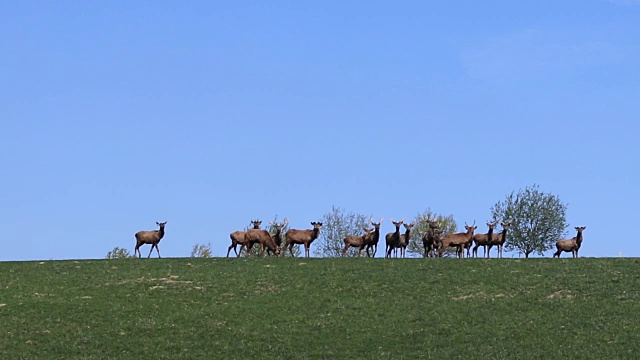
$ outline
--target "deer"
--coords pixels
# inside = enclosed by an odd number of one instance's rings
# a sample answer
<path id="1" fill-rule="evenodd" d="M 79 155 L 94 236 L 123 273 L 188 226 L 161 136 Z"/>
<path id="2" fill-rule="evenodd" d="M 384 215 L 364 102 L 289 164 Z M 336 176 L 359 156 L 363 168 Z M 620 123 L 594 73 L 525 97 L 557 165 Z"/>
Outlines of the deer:
<path id="1" fill-rule="evenodd" d="M 228 251 L 226 257 L 229 257 L 230 250 L 233 249 L 237 257 L 240 257 L 242 250 L 247 244 L 245 240 L 245 231 L 235 231 L 230 234 L 231 241 L 231 245 L 229 246 Z M 251 222 L 252 226 L 253 224 L 253 229 L 260 229 L 261 221 L 257 220 Z M 237 252 L 236 250 L 238 243 L 240 246 L 240 252 Z M 251 251 L 248 247 L 246 251 Z"/>
<path id="2" fill-rule="evenodd" d="M 272 225 L 276 231 L 275 234 L 271 235 L 273 240 L 278 248 L 281 248 L 282 242 L 282 231 L 284 227 L 288 224 L 288 220 L 286 218 L 282 223 L 272 222 L 270 222 L 270 225 Z M 270 255 L 271 250 L 267 247 L 267 253 Z"/>
<path id="3" fill-rule="evenodd" d="M 424 252 L 424 257 L 435 255 L 433 252 L 438 250 L 440 243 L 440 236 L 442 233 L 442 228 L 441 230 L 438 223 L 435 219 L 431 220 L 427 217 L 428 228 L 427 232 L 422 237 Z"/>
<path id="4" fill-rule="evenodd" d="M 406 257 L 406 248 L 408 247 L 410 240 L 411 235 L 411 231 L 414 225 L 415 224 L 412 223 L 408 224 L 402 224 L 405 228 L 405 233 L 400 235 L 399 242 L 396 247 L 400 249 L 401 257 L 404 258 Z"/>
<path id="5" fill-rule="evenodd" d="M 377 246 L 379 241 L 380 233 L 380 227 L 384 219 L 382 217 L 378 223 L 374 222 L 373 218 L 371 216 L 369 220 L 373 228 L 373 232 L 368 235 L 365 239 L 359 250 L 362 251 L 366 246 L 366 253 L 368 257 L 371 257 L 368 250 L 372 249 L 373 256 L 374 258 L 377 251 Z"/>
<path id="6" fill-rule="evenodd" d="M 496 219 L 492 222 L 485 222 L 489 229 L 487 234 L 475 234 L 473 237 L 473 241 L 475 244 L 472 251 L 474 257 L 479 257 L 477 256 L 478 248 L 482 245 L 484 250 L 483 255 L 484 257 L 488 257 L 487 249 L 487 245 L 489 245 L 493 238 L 495 228 L 498 222 Z"/>
<path id="7" fill-rule="evenodd" d="M 442 244 L 438 252 L 438 256 L 441 258 L 448 247 L 456 247 L 458 257 L 464 258 L 464 250 L 466 245 L 472 241 L 474 231 L 477 227 L 474 222 L 470 227 L 465 221 L 465 226 L 466 232 L 459 233 L 447 235 L 441 238 L 441 242 Z"/>
<path id="8" fill-rule="evenodd" d="M 391 221 L 396 228 L 396 231 L 394 232 L 387 233 L 385 237 L 386 241 L 386 253 L 385 258 L 391 258 L 391 251 L 395 249 L 396 245 L 400 242 L 400 226 L 404 223 L 404 219 L 398 222 L 391 219 Z"/>
<path id="9" fill-rule="evenodd" d="M 577 235 L 570 239 L 565 239 L 557 241 L 556 244 L 557 251 L 553 254 L 553 258 L 557 257 L 560 258 L 560 254 L 564 251 L 565 252 L 572 252 L 573 258 L 578 258 L 578 250 L 580 249 L 582 241 L 583 241 L 583 237 L 582 232 L 587 228 L 584 226 L 582 227 L 574 227 L 577 231 Z"/>
<path id="10" fill-rule="evenodd" d="M 155 222 L 159 226 L 159 230 L 145 231 L 139 231 L 135 233 L 136 243 L 134 254 L 138 254 L 139 258 L 141 258 L 141 254 L 140 247 L 145 244 L 151 244 L 151 248 L 149 253 L 148 258 L 150 258 L 153 248 L 155 247 L 159 258 L 161 257 L 159 251 L 158 244 L 163 237 L 165 233 L 165 226 L 167 222 Z"/>
<path id="11" fill-rule="evenodd" d="M 511 220 L 507 222 L 500 222 L 503 229 L 499 234 L 493 234 L 492 239 L 488 245 L 487 253 L 490 258 L 490 251 L 493 246 L 497 246 L 498 253 L 497 257 L 502 258 L 503 256 L 503 248 L 506 241 L 506 235 L 509 228 L 511 224 Z"/>
<path id="12" fill-rule="evenodd" d="M 261 248 L 260 254 L 263 258 L 265 255 L 265 248 L 270 250 L 280 257 L 281 254 L 280 249 L 272 239 L 270 233 L 266 230 L 253 228 L 246 231 L 245 235 L 245 239 L 247 250 L 247 252 L 250 256 L 251 249 L 255 243 L 259 243 Z M 261 224 L 262 221 L 256 220 L 254 224 L 254 228 L 257 223 Z"/>
<path id="13" fill-rule="evenodd" d="M 289 229 L 285 235 L 286 242 L 284 247 L 285 251 L 288 246 L 291 256 L 294 257 L 293 249 L 293 245 L 298 244 L 303 244 L 305 248 L 305 257 L 309 258 L 309 249 L 310 245 L 319 235 L 322 226 L 322 222 L 311 222 L 313 229 L 302 230 L 294 229 Z"/>
<path id="14" fill-rule="evenodd" d="M 364 234 L 359 236 L 346 235 L 343 241 L 345 245 L 342 251 L 342 256 L 344 257 L 349 248 L 354 247 L 358 247 L 358 257 L 360 257 L 364 246 L 365 239 L 369 238 L 374 230 L 374 228 L 364 228 Z"/>

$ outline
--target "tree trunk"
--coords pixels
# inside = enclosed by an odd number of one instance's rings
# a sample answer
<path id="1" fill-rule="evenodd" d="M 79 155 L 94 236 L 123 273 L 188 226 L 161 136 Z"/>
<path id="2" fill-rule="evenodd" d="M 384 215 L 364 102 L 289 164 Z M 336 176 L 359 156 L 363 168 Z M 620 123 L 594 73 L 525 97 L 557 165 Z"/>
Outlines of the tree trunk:
<path id="1" fill-rule="evenodd" d="M 531 252 L 525 252 L 525 258 L 528 258 L 530 253 Z"/>

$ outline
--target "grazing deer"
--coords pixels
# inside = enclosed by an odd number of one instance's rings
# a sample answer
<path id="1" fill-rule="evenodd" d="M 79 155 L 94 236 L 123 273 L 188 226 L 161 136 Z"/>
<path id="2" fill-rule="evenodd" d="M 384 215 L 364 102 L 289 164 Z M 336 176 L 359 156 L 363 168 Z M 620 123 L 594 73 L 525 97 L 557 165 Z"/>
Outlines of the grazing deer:
<path id="1" fill-rule="evenodd" d="M 500 222 L 503 229 L 499 234 L 493 234 L 492 239 L 488 245 L 487 253 L 490 258 L 490 251 L 493 246 L 497 246 L 498 253 L 497 257 L 502 258 L 503 256 L 503 248 L 506 241 L 506 235 L 509 228 L 511 224 L 511 220 L 507 222 Z"/>
<path id="2" fill-rule="evenodd" d="M 572 252 L 573 258 L 578 258 L 578 251 L 580 248 L 583 238 L 582 232 L 587 228 L 585 227 L 574 227 L 577 231 L 577 235 L 570 239 L 559 240 L 556 244 L 557 250 L 553 255 L 553 258 L 558 257 L 559 259 L 561 252 Z"/>
<path id="3" fill-rule="evenodd" d="M 148 258 L 150 258 L 151 253 L 154 247 L 156 248 L 159 259 L 161 257 L 159 251 L 158 244 L 163 237 L 165 233 L 165 226 L 167 222 L 164 222 L 155 222 L 159 226 L 159 230 L 145 231 L 140 231 L 135 234 L 136 244 L 134 252 L 134 257 L 136 253 L 137 253 L 141 259 L 141 251 L 138 249 L 144 244 L 152 244 L 149 254 Z"/>
<path id="4" fill-rule="evenodd" d="M 442 228 L 441 230 L 438 223 L 435 219 L 431 220 L 427 217 L 428 228 L 427 232 L 423 235 L 422 239 L 424 251 L 424 257 L 435 256 L 435 251 L 437 251 L 440 245 L 440 236 L 442 233 Z"/>
<path id="5" fill-rule="evenodd" d="M 442 244 L 438 253 L 439 258 L 440 256 L 441 258 L 448 247 L 456 247 L 458 257 L 464 258 L 464 249 L 466 245 L 472 241 L 474 231 L 477 227 L 474 220 L 474 223 L 470 226 L 465 223 L 466 233 L 459 233 L 447 235 L 441 238 L 441 242 Z"/>
<path id="6" fill-rule="evenodd" d="M 292 257 L 294 256 L 293 249 L 293 244 L 303 244 L 305 248 L 305 257 L 309 258 L 309 249 L 310 245 L 319 235 L 322 226 L 322 222 L 311 222 L 313 229 L 302 230 L 294 229 L 289 229 L 285 235 L 286 242 L 285 243 L 285 252 L 287 247 L 288 247 Z"/>
<path id="7" fill-rule="evenodd" d="M 282 223 L 272 222 L 269 224 L 273 226 L 275 230 L 275 234 L 271 235 L 273 240 L 278 248 L 280 249 L 281 248 L 282 240 L 282 231 L 284 227 L 288 224 L 288 220 L 286 218 Z M 271 251 L 268 247 L 267 250 L 268 255 L 271 255 Z"/>
<path id="8" fill-rule="evenodd" d="M 366 245 L 366 252 L 368 257 L 370 257 L 369 250 L 372 249 L 373 257 L 375 257 L 380 236 L 380 226 L 384 219 L 382 217 L 378 223 L 374 222 L 372 216 L 369 220 L 373 227 L 373 232 L 366 237 L 362 245 L 359 250 L 361 252 Z"/>
<path id="9" fill-rule="evenodd" d="M 235 231 L 230 234 L 231 241 L 231 245 L 229 246 L 228 251 L 226 257 L 229 257 L 230 250 L 233 249 L 237 257 L 240 257 L 243 247 L 247 246 L 247 242 L 245 240 L 245 231 Z M 255 221 L 251 221 L 252 226 L 253 224 L 253 229 L 260 229 L 261 221 L 257 220 Z M 240 252 L 235 251 L 238 244 L 240 245 Z M 251 251 L 248 248 L 247 251 Z"/>
<path id="10" fill-rule="evenodd" d="M 365 234 L 358 236 L 347 235 L 343 240 L 345 245 L 342 251 L 342 256 L 344 257 L 349 248 L 354 247 L 358 247 L 358 257 L 360 257 L 364 246 L 365 239 L 369 238 L 374 230 L 373 228 L 368 229 L 364 228 Z"/>
<path id="11" fill-rule="evenodd" d="M 399 241 L 396 247 L 400 249 L 401 257 L 405 259 L 406 252 L 406 248 L 408 247 L 410 240 L 412 227 L 415 225 L 412 223 L 408 224 L 403 224 L 405 228 L 405 233 L 400 235 Z"/>
<path id="12" fill-rule="evenodd" d="M 473 248 L 473 257 L 477 257 L 478 248 L 482 245 L 484 250 L 483 255 L 484 257 L 488 257 L 487 249 L 487 245 L 489 245 L 493 238 L 494 233 L 494 229 L 499 221 L 495 220 L 494 222 L 487 222 L 486 224 L 489 229 L 488 233 L 484 234 L 475 234 L 473 237 L 473 242 L 475 242 L 475 246 Z"/>
<path id="13" fill-rule="evenodd" d="M 271 237 L 270 233 L 266 230 L 253 228 L 246 231 L 245 236 L 245 240 L 247 248 L 247 252 L 250 256 L 251 250 L 254 244 L 259 243 L 261 251 L 260 250 L 260 255 L 264 257 L 265 255 L 265 248 L 270 250 L 280 257 L 281 254 L 280 249 L 275 243 Z M 261 224 L 261 221 L 257 220 L 254 222 Z"/>
<path id="14" fill-rule="evenodd" d="M 395 249 L 396 245 L 400 240 L 400 226 L 404 223 L 404 219 L 398 222 L 391 219 L 391 221 L 396 228 L 396 231 L 394 232 L 387 233 L 385 237 L 386 241 L 386 253 L 385 258 L 391 258 L 391 251 Z"/>

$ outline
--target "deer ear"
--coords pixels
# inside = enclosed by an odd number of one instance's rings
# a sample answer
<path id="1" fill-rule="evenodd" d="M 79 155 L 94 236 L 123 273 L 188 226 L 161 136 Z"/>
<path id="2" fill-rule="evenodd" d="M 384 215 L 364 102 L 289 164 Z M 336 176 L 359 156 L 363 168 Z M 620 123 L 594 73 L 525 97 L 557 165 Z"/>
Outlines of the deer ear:
<path id="1" fill-rule="evenodd" d="M 158 225 L 160 225 L 160 223 L 158 222 L 155 223 Z"/>

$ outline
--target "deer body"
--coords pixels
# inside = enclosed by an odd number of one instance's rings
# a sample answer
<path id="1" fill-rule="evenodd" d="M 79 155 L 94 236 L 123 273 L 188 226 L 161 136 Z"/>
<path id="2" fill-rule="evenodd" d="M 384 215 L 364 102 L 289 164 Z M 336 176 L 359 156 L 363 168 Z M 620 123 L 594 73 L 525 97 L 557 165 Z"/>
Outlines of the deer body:
<path id="1" fill-rule="evenodd" d="M 322 224 L 321 222 L 311 222 L 314 228 L 305 230 L 292 229 L 288 230 L 285 236 L 286 241 L 285 244 L 285 250 L 288 246 L 291 256 L 294 256 L 293 251 L 293 245 L 298 244 L 304 245 L 305 249 L 305 257 L 309 257 L 309 249 L 310 245 L 319 235 Z"/>
<path id="2" fill-rule="evenodd" d="M 370 218 L 370 222 L 373 226 L 373 232 L 366 236 L 363 243 L 359 250 L 362 251 L 366 246 L 366 252 L 368 257 L 372 255 L 369 254 L 369 249 L 372 249 L 373 257 L 375 257 L 380 236 L 380 226 L 384 219 L 382 217 L 378 223 L 374 222 L 372 218 Z"/>
<path id="3" fill-rule="evenodd" d="M 406 249 L 409 244 L 411 235 L 411 230 L 414 225 L 415 224 L 412 223 L 408 224 L 403 224 L 405 228 L 405 233 L 400 235 L 399 241 L 396 247 L 400 249 L 402 259 L 403 258 L 405 258 L 406 253 Z"/>
<path id="4" fill-rule="evenodd" d="M 437 221 L 429 220 L 427 217 L 427 222 L 429 226 L 428 231 L 423 235 L 422 239 L 424 251 L 424 257 L 435 256 L 434 251 L 437 251 L 440 245 L 440 236 L 442 232 Z"/>
<path id="5" fill-rule="evenodd" d="M 465 224 L 466 233 L 458 233 L 444 236 L 441 240 L 442 245 L 437 255 L 441 258 L 444 253 L 448 247 L 455 247 L 458 249 L 457 252 L 458 257 L 464 258 L 464 250 L 467 244 L 472 241 L 474 231 L 477 227 L 474 221 L 474 225 L 470 226 Z"/>
<path id="6" fill-rule="evenodd" d="M 400 226 L 404 223 L 404 219 L 398 222 L 391 220 L 396 228 L 396 231 L 391 233 L 387 233 L 385 237 L 386 243 L 386 253 L 385 258 L 391 258 L 391 251 L 395 249 L 400 240 Z"/>
<path id="7" fill-rule="evenodd" d="M 250 250 L 255 243 L 259 243 L 260 245 L 261 253 L 260 251 L 261 256 L 265 257 L 265 249 L 268 249 L 278 255 L 280 255 L 280 249 L 276 245 L 276 244 L 271 237 L 270 233 L 266 230 L 260 229 L 249 229 L 245 234 L 245 239 L 247 243 L 248 248 L 248 252 L 250 255 Z"/>
<path id="8" fill-rule="evenodd" d="M 250 249 L 245 238 L 246 231 L 236 231 L 229 234 L 232 242 L 230 246 L 228 247 L 228 251 L 226 257 L 229 257 L 230 250 L 233 249 L 237 257 L 240 257 L 243 247 L 247 247 L 247 252 Z M 251 221 L 254 229 L 259 229 L 262 221 L 257 220 L 255 221 Z M 237 245 L 240 245 L 240 252 L 237 252 L 236 249 Z"/>
<path id="9" fill-rule="evenodd" d="M 487 249 L 487 245 L 489 245 L 493 238 L 494 233 L 494 229 L 497 224 L 497 220 L 492 223 L 488 222 L 485 224 L 489 227 L 488 233 L 484 234 L 475 234 L 473 237 L 473 241 L 475 245 L 472 252 L 474 257 L 477 257 L 478 248 L 483 245 L 484 253 L 483 253 L 484 257 L 488 257 Z"/>
<path id="10" fill-rule="evenodd" d="M 587 227 L 574 227 L 577 231 L 577 235 L 570 239 L 566 239 L 557 241 L 556 245 L 557 251 L 553 255 L 554 258 L 557 257 L 559 258 L 562 252 L 572 252 L 573 258 L 578 258 L 578 251 L 580 247 L 583 240 L 582 232 Z"/>
<path id="11" fill-rule="evenodd" d="M 155 222 L 159 226 L 159 230 L 145 231 L 140 231 L 135 234 L 136 244 L 134 252 L 134 257 L 136 253 L 141 257 L 141 253 L 139 249 L 143 244 L 152 244 L 149 254 L 148 258 L 150 258 L 151 253 L 154 247 L 156 248 L 159 258 L 161 257 L 159 251 L 158 244 L 163 237 L 165 233 L 165 226 L 167 222 Z"/>
<path id="12" fill-rule="evenodd" d="M 358 236 L 354 236 L 348 235 L 343 239 L 344 245 L 342 252 L 342 256 L 345 256 L 349 248 L 354 247 L 358 247 L 358 256 L 360 256 L 365 243 L 366 239 L 370 237 L 374 229 L 368 229 L 364 228 L 365 234 Z"/>
<path id="13" fill-rule="evenodd" d="M 503 248 L 506 241 L 506 235 L 509 228 L 511 224 L 511 221 L 507 222 L 500 222 L 503 229 L 498 235 L 494 233 L 488 246 L 488 255 L 490 258 L 490 251 L 493 246 L 497 246 L 498 252 L 497 257 L 502 258 L 503 256 Z"/>

